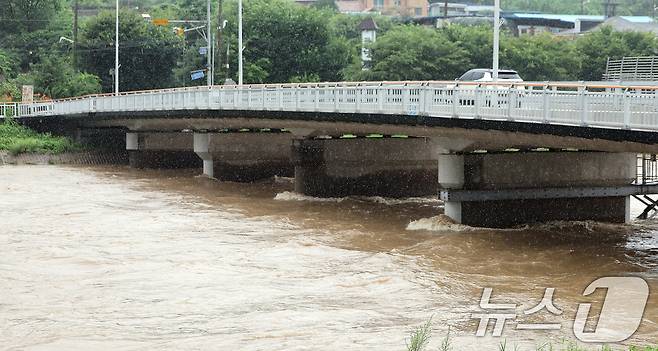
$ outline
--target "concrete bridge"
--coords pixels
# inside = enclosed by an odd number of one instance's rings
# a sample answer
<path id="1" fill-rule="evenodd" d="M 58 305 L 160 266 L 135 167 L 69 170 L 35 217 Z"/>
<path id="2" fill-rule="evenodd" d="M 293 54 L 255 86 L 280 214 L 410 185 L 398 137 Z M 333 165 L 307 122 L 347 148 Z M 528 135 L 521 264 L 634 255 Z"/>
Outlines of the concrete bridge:
<path id="1" fill-rule="evenodd" d="M 11 116 L 33 128 L 80 135 L 92 130 L 124 132 L 133 167 L 156 167 L 185 164 L 203 166 L 204 174 L 227 180 L 248 181 L 279 174 L 295 176 L 295 190 L 312 196 L 341 196 L 355 194 L 394 196 L 415 196 L 439 193 L 445 203 L 445 214 L 467 225 L 500 227 L 529 222 L 553 220 L 596 220 L 618 222 L 629 221 L 629 196 L 658 192 L 650 182 L 651 157 L 638 162 L 637 154 L 658 154 L 658 87 L 570 83 L 527 83 L 510 85 L 445 82 L 371 82 L 198 87 L 122 93 L 118 95 L 99 95 L 30 104 L 8 104 L 0 106 L 0 115 Z"/>

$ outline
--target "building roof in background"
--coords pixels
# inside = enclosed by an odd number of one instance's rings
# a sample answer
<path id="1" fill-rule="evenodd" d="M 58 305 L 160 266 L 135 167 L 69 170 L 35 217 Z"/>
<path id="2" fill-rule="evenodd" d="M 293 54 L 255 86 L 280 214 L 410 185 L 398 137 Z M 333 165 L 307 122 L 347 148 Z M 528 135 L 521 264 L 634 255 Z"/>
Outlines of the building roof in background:
<path id="1" fill-rule="evenodd" d="M 378 27 L 376 23 L 373 18 L 366 18 L 360 23 L 359 27 L 362 31 L 371 30 L 378 30 Z"/>
<path id="2" fill-rule="evenodd" d="M 447 6 L 449 8 L 458 8 L 465 9 L 470 5 L 459 3 L 448 3 Z M 445 7 L 445 3 L 442 1 L 440 2 L 432 3 L 428 6 L 433 7 L 441 7 L 441 8 Z"/>
<path id="3" fill-rule="evenodd" d="M 495 7 L 494 6 L 484 5 L 469 5 L 466 7 L 466 11 L 469 12 L 478 12 L 489 11 L 493 12 L 495 9 Z"/>
<path id="4" fill-rule="evenodd" d="M 578 15 L 556 14 L 526 13 L 506 13 L 502 16 L 508 19 L 527 19 L 548 20 L 552 20 L 575 23 L 577 21 L 598 21 L 602 22 L 606 20 L 605 16 L 599 15 Z M 651 23 L 655 21 L 652 18 L 647 16 L 622 16 L 618 17 L 630 22 L 635 23 Z"/>
<path id="5" fill-rule="evenodd" d="M 641 21 L 635 21 L 629 20 L 627 16 L 610 17 L 592 30 L 596 30 L 603 26 L 610 26 L 617 31 L 634 31 L 650 33 L 658 34 L 658 23 L 651 21 L 647 22 Z"/>

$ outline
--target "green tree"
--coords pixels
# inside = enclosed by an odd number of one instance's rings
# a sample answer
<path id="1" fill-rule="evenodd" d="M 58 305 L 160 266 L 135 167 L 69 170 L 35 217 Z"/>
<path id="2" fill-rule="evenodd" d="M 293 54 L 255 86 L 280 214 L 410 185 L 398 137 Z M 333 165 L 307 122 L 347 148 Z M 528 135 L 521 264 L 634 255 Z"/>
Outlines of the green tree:
<path id="1" fill-rule="evenodd" d="M 335 1 L 336 0 L 318 0 L 311 6 L 318 9 L 328 9 L 333 11 L 337 11 L 338 7 Z"/>
<path id="2" fill-rule="evenodd" d="M 40 63 L 33 66 L 33 71 L 31 76 L 35 86 L 35 91 L 55 99 L 92 94 L 101 92 L 101 86 L 99 78 L 91 74 L 75 72 L 70 63 L 60 56 L 53 55 L 42 58 Z"/>
<path id="3" fill-rule="evenodd" d="M 9 53 L 4 50 L 0 49 L 0 82 L 3 82 L 7 78 L 14 72 L 16 64 L 14 59 L 10 55 Z"/>
<path id="4" fill-rule="evenodd" d="M 346 74 L 349 79 L 360 80 L 451 80 L 461 75 L 465 67 L 469 67 L 468 53 L 456 43 L 449 41 L 446 36 L 432 28 L 410 25 L 396 27 L 383 35 L 371 46 L 373 65 L 371 70 L 361 71 L 359 63 L 351 67 Z"/>
<path id="5" fill-rule="evenodd" d="M 0 102 L 10 101 L 14 101 L 20 97 L 20 91 L 16 85 L 9 81 L 0 82 Z"/>
<path id="6" fill-rule="evenodd" d="M 658 45 L 655 35 L 651 34 L 635 32 L 619 32 L 615 31 L 610 27 L 604 27 L 599 30 L 584 36 L 577 41 L 577 47 L 581 62 L 581 68 L 579 76 L 581 80 L 600 80 L 605 71 L 606 64 L 609 57 L 615 59 L 631 56 L 656 56 Z"/>
<path id="7" fill-rule="evenodd" d="M 56 18 L 56 14 L 62 9 L 62 2 L 58 0 L 0 0 L 0 9 L 3 9 L 0 13 L 0 40 L 4 35 L 16 33 L 32 32 L 46 28 L 51 21 Z"/>
<path id="8" fill-rule="evenodd" d="M 348 65 L 351 59 L 349 46 L 344 39 L 334 35 L 329 26 L 329 20 L 333 15 L 331 11 L 300 6 L 291 1 L 283 0 L 244 0 L 245 64 L 245 83 L 255 83 L 262 79 L 268 83 L 289 82 L 300 77 L 310 77 L 315 74 L 323 81 L 341 80 L 341 70 Z M 237 53 L 236 1 L 226 1 L 224 12 L 227 16 L 228 24 L 225 37 L 231 48 L 231 75 L 235 76 Z M 258 79 L 254 81 L 248 78 L 247 70 L 254 71 L 253 77 Z"/>
<path id="9" fill-rule="evenodd" d="M 175 35 L 170 29 L 156 26 L 146 22 L 137 13 L 121 10 L 120 15 L 120 87 L 122 91 L 153 89 L 175 86 L 174 71 L 178 63 L 178 59 L 182 52 L 183 40 Z M 83 29 L 80 42 L 81 56 L 87 71 L 101 78 L 103 91 L 110 92 L 113 88 L 113 77 L 110 72 L 114 67 L 115 63 L 114 43 L 115 29 L 115 15 L 110 12 L 104 12 L 91 19 Z"/>
<path id="10" fill-rule="evenodd" d="M 176 0 L 175 3 L 176 5 L 181 11 L 179 15 L 184 19 L 196 20 L 205 19 L 207 16 L 207 0 Z"/>
<path id="11" fill-rule="evenodd" d="M 492 26 L 481 25 L 475 26 L 470 26 L 453 24 L 442 29 L 441 30 L 448 40 L 463 48 L 467 53 L 470 64 L 468 67 L 464 67 L 464 71 L 471 68 L 488 68 L 492 67 L 493 40 L 493 31 Z M 509 40 L 507 37 L 503 36 L 503 42 Z"/>
<path id="12" fill-rule="evenodd" d="M 503 41 L 501 49 L 501 64 L 506 68 L 517 70 L 525 80 L 536 81 L 571 81 L 578 80 L 580 72 L 581 60 L 578 55 L 575 44 L 572 40 L 558 37 L 546 33 L 538 36 L 523 36 L 519 38 L 509 38 Z"/>

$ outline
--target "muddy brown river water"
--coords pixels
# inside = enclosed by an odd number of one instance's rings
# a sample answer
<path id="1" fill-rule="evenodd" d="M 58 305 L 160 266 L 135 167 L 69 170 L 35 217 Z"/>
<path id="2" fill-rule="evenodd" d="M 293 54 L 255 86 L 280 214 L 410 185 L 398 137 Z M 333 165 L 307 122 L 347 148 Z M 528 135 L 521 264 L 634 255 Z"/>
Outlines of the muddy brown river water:
<path id="1" fill-rule="evenodd" d="M 441 219 L 442 205 L 437 199 L 425 198 L 397 200 L 378 198 L 315 199 L 293 194 L 290 178 L 250 184 L 223 183 L 195 176 L 197 171 L 140 171 L 119 167 L 2 166 L 0 170 L 0 350 L 403 350 L 411 328 L 433 318 L 432 349 L 436 349 L 442 338 L 449 334 L 455 350 L 495 350 L 505 339 L 508 345 L 532 351 L 548 342 L 558 345 L 575 338 L 571 328 L 577 304 L 592 299 L 581 296 L 587 284 L 602 276 L 639 276 L 648 281 L 652 292 L 639 330 L 625 345 L 658 344 L 658 244 L 658 219 L 619 226 L 585 222 L 536 225 L 509 230 L 475 229 L 452 224 Z M 547 287 L 555 288 L 555 304 L 565 312 L 559 316 L 543 313 L 530 317 L 530 321 L 552 321 L 562 326 L 561 331 L 516 331 L 511 321 L 502 338 L 475 338 L 478 321 L 470 316 L 481 311 L 478 305 L 484 287 L 493 287 L 496 302 L 517 304 L 527 309 L 537 305 Z"/>

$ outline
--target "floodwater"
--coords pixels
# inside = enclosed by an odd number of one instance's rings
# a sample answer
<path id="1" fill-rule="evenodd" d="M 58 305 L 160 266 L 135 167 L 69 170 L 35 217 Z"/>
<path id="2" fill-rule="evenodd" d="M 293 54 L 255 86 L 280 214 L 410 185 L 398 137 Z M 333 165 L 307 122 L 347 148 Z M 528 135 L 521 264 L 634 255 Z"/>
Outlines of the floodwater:
<path id="1" fill-rule="evenodd" d="M 581 295 L 591 281 L 603 276 L 638 275 L 648 280 L 652 292 L 658 292 L 658 221 L 637 222 L 631 225 L 609 225 L 586 222 L 537 225 L 508 230 L 484 230 L 449 224 L 437 217 L 443 210 L 440 202 L 433 199 L 395 200 L 376 198 L 313 199 L 294 194 L 290 178 L 251 184 L 223 183 L 195 176 L 197 171 L 138 171 L 122 167 L 91 168 L 47 166 L 0 166 L 0 350 L 404 350 L 411 329 L 433 318 L 432 349 L 436 350 L 444 337 L 449 334 L 454 350 L 495 350 L 502 341 L 521 350 L 534 349 L 549 342 L 561 346 L 564 338 L 575 341 L 571 327 L 577 303 L 591 301 Z M 533 322 L 556 322 L 562 325 L 561 331 L 516 331 L 510 321 L 502 338 L 476 338 L 477 321 L 470 314 L 483 312 L 477 307 L 484 287 L 494 288 L 492 302 L 520 304 L 519 312 L 537 305 L 547 288 L 555 288 L 555 305 L 565 312 L 560 317 L 544 311 L 528 318 Z M 640 330 L 624 345 L 658 344 L 658 294 L 651 294 Z"/>

